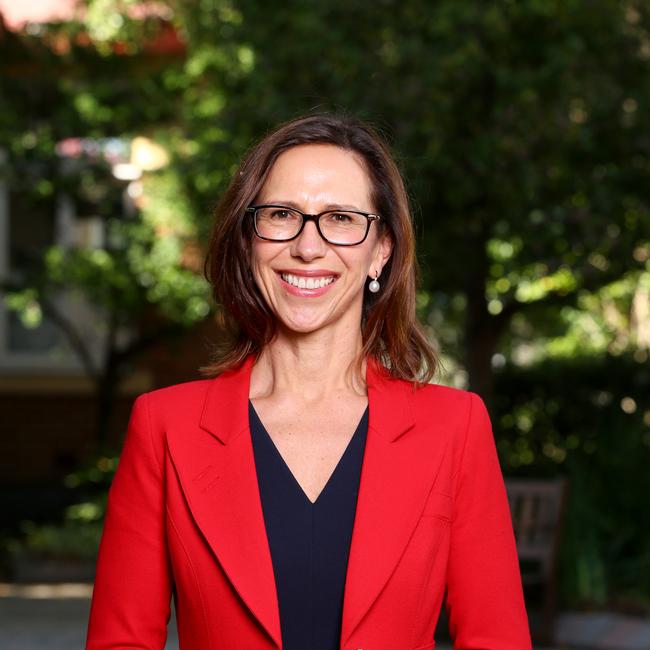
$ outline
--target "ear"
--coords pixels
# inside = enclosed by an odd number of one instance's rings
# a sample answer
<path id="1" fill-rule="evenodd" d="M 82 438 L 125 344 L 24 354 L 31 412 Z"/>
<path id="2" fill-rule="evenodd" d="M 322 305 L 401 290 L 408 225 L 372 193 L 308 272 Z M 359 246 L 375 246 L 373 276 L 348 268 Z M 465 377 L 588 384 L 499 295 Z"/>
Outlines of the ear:
<path id="1" fill-rule="evenodd" d="M 393 241 L 390 233 L 386 232 L 381 235 L 381 236 L 377 242 L 375 248 L 375 253 L 371 267 L 370 273 L 374 279 L 375 272 L 381 273 L 381 269 L 385 266 L 392 253 L 393 247 Z"/>

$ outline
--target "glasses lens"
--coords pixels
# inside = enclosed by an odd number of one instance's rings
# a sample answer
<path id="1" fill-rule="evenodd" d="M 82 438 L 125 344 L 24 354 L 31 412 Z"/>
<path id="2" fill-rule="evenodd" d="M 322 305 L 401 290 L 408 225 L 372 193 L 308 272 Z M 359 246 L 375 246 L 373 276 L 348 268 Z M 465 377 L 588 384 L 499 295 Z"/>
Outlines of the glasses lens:
<path id="1" fill-rule="evenodd" d="M 319 220 L 320 229 L 324 236 L 330 243 L 339 244 L 355 244 L 361 242 L 366 235 L 369 222 L 365 216 L 354 212 L 337 211 L 335 212 L 328 212 L 322 215 Z"/>
<path id="2" fill-rule="evenodd" d="M 289 239 L 295 236 L 300 229 L 302 221 L 301 214 L 288 208 L 278 207 L 265 207 L 257 209 L 255 216 L 257 232 L 262 237 L 273 240 L 282 240 Z"/>

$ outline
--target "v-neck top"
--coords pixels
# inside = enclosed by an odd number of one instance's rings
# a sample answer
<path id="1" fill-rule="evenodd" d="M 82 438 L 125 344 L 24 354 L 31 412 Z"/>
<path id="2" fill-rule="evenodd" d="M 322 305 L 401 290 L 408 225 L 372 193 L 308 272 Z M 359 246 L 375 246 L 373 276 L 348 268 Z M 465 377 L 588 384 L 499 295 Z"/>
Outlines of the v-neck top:
<path id="1" fill-rule="evenodd" d="M 344 588 L 368 423 L 368 406 L 365 411 L 349 443 L 325 486 L 314 503 L 310 501 L 281 455 L 249 400 L 249 421 L 264 519 L 273 565 L 280 616 L 283 650 L 339 650 L 340 644 Z"/>

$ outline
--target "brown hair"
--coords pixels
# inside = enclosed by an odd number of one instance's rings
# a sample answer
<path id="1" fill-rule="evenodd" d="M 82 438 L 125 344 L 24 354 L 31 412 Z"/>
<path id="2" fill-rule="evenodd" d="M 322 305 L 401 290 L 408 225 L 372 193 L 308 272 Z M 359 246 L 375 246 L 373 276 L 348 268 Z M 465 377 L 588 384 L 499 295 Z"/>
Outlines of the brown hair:
<path id="1" fill-rule="evenodd" d="M 199 369 L 206 376 L 214 376 L 237 366 L 251 353 L 258 353 L 275 335 L 277 323 L 252 278 L 250 254 L 253 231 L 245 210 L 261 191 L 272 166 L 281 153 L 295 146 L 308 143 L 331 144 L 354 153 L 363 161 L 371 182 L 373 208 L 381 215 L 380 228 L 391 235 L 393 243 L 392 253 L 382 272 L 382 289 L 377 294 L 365 289 L 362 314 L 363 356 L 372 355 L 395 377 L 417 382 L 429 382 L 439 366 L 439 360 L 416 316 L 416 287 L 418 276 L 414 233 L 407 196 L 401 175 L 381 137 L 367 124 L 346 115 L 322 113 L 305 115 L 284 123 L 267 135 L 248 152 L 215 210 L 215 219 L 204 267 L 204 275 L 212 287 L 213 295 L 219 306 L 218 321 L 226 336 L 226 344 L 217 348 L 210 364 Z"/>

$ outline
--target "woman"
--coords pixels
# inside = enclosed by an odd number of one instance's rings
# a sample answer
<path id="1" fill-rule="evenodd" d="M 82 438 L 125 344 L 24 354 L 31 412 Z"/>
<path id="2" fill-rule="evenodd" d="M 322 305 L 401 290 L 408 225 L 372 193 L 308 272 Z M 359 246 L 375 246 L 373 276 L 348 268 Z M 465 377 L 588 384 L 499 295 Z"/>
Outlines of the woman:
<path id="1" fill-rule="evenodd" d="M 145 393 L 135 401 L 119 466 L 110 493 L 88 628 L 87 649 L 164 648 L 173 594 L 181 650 L 297 649 L 398 650 L 434 648 L 434 629 L 444 597 L 455 649 L 526 650 L 530 641 L 508 503 L 486 408 L 475 393 L 426 383 L 436 370 L 436 358 L 415 318 L 415 265 L 413 232 L 403 182 L 383 143 L 366 125 L 334 115 L 311 115 L 291 121 L 264 138 L 246 157 L 218 208 L 205 269 L 232 339 L 207 371 L 209 378 Z"/>

